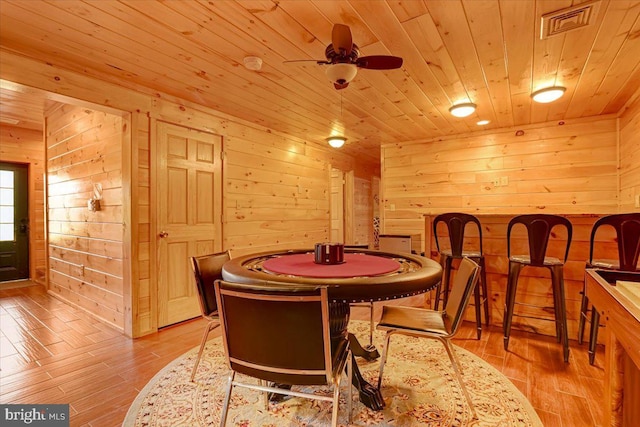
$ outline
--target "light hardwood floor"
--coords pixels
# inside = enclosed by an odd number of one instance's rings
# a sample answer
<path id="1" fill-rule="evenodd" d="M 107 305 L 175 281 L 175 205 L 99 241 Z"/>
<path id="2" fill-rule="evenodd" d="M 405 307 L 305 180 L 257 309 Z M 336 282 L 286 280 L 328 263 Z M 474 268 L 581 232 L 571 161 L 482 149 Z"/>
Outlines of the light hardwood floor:
<path id="1" fill-rule="evenodd" d="M 139 391 L 162 367 L 199 343 L 206 321 L 198 319 L 167 328 L 155 334 L 132 340 L 47 294 L 41 285 L 0 290 L 0 403 L 70 403 L 71 426 L 120 426 L 129 406 Z M 603 381 L 603 352 L 600 348 L 595 367 L 588 364 L 586 344 L 579 346 L 572 340 L 569 365 L 562 362 L 561 348 L 554 338 L 514 331 L 511 338 L 509 353 L 503 350 L 501 328 L 492 327 L 484 331 L 481 340 L 475 340 L 475 324 L 468 323 L 459 333 L 456 344 L 478 355 L 505 374 L 531 402 L 545 425 L 553 427 L 579 427 L 600 425 Z M 366 317 L 364 310 L 355 308 L 352 313 L 353 318 L 362 319 Z M 218 329 L 210 335 L 219 335 Z"/>

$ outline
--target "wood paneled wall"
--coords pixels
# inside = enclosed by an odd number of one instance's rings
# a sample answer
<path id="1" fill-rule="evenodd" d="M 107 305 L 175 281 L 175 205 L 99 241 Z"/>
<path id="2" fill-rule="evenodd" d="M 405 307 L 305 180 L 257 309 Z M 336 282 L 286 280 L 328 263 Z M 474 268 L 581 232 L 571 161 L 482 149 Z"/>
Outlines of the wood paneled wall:
<path id="1" fill-rule="evenodd" d="M 371 249 L 374 247 L 373 224 L 374 211 L 373 206 L 374 203 L 372 189 L 372 179 L 355 178 L 354 183 L 354 211 L 355 217 L 359 219 L 354 225 L 354 244 L 369 244 Z"/>
<path id="2" fill-rule="evenodd" d="M 43 132 L 6 125 L 0 125 L 0 161 L 29 164 L 29 221 L 30 243 L 29 253 L 30 263 L 30 278 L 39 283 L 44 283 L 46 279 L 46 260 L 44 206 L 44 176 L 45 154 Z"/>
<path id="3" fill-rule="evenodd" d="M 319 242 L 329 240 L 329 187 L 330 165 L 323 159 L 308 155 L 305 142 L 255 130 L 247 129 L 244 135 L 230 135 L 224 139 L 225 162 L 224 167 L 224 246 L 235 254 L 296 247 L 308 247 L 311 242 Z"/>
<path id="4" fill-rule="evenodd" d="M 126 267 L 124 261 L 123 171 L 123 121 L 121 117 L 67 104 L 58 104 L 46 112 L 46 133 L 49 275 L 49 291 L 123 331 L 125 322 L 124 279 Z M 88 199 L 96 197 L 96 186 L 101 190 L 100 210 L 90 211 L 87 206 Z"/>
<path id="5" fill-rule="evenodd" d="M 282 133 L 222 114 L 208 107 L 191 104 L 164 94 L 144 94 L 31 60 L 2 50 L 3 60 L 0 77 L 7 80 L 131 113 L 131 153 L 122 153 L 123 158 L 130 156 L 131 167 L 130 176 L 123 184 L 122 192 L 129 196 L 130 205 L 123 207 L 124 222 L 130 211 L 130 227 L 123 231 L 131 234 L 130 250 L 131 272 L 123 284 L 124 306 L 124 332 L 132 336 L 141 336 L 155 331 L 157 327 L 156 239 L 154 197 L 150 190 L 154 167 L 151 155 L 155 145 L 150 123 L 157 119 L 223 136 L 224 161 L 223 166 L 223 206 L 224 210 L 223 229 L 224 249 L 232 249 L 232 257 L 258 250 L 299 246 L 310 247 L 316 242 L 329 239 L 329 172 L 331 167 L 354 172 L 355 177 L 368 180 L 378 172 L 377 167 L 342 153 L 325 145 Z M 122 250 L 128 255 L 127 241 Z"/>
<path id="6" fill-rule="evenodd" d="M 422 231 L 422 214 L 452 211 L 513 214 L 537 212 L 556 213 L 601 213 L 616 212 L 618 207 L 617 121 L 613 117 L 565 124 L 551 123 L 520 129 L 509 128 L 496 133 L 483 133 L 444 139 L 413 142 L 384 146 L 382 151 L 383 231 L 390 234 L 414 234 Z"/>
<path id="7" fill-rule="evenodd" d="M 628 108 L 623 114 L 620 119 L 620 206 L 621 212 L 634 211 L 640 211 L 640 206 L 636 205 L 640 202 L 640 95 L 640 89 L 638 89 L 635 100 L 629 104 Z"/>

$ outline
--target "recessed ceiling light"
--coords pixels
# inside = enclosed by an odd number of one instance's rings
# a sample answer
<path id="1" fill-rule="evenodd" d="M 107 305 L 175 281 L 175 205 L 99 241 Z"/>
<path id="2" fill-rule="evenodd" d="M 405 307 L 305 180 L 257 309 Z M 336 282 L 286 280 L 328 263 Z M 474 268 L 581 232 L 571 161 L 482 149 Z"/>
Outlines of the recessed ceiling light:
<path id="1" fill-rule="evenodd" d="M 553 86 L 555 87 L 550 87 L 541 89 L 532 93 L 531 96 L 534 101 L 541 103 L 547 103 L 552 102 L 558 99 L 563 95 L 566 90 L 566 88 L 558 86 Z"/>
<path id="2" fill-rule="evenodd" d="M 449 110 L 452 115 L 456 117 L 466 117 L 472 114 L 475 110 L 477 106 L 473 103 L 463 103 L 452 106 Z"/>
<path id="3" fill-rule="evenodd" d="M 338 148 L 342 147 L 345 143 L 347 139 L 346 137 L 340 136 L 333 136 L 326 139 L 329 145 L 334 148 Z"/>
<path id="4" fill-rule="evenodd" d="M 477 125 L 482 126 L 489 124 L 491 122 L 488 120 L 481 120 L 477 122 Z"/>

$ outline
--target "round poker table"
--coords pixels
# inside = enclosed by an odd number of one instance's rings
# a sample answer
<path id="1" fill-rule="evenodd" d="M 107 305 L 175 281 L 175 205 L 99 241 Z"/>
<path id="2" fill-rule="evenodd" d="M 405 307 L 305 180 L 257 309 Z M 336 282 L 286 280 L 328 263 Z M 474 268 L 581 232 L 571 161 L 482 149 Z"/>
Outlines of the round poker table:
<path id="1" fill-rule="evenodd" d="M 234 258 L 224 264 L 221 274 L 225 280 L 243 283 L 256 283 L 303 284 L 317 284 L 329 286 L 328 296 L 332 301 L 351 302 L 379 301 L 405 297 L 426 292 L 435 287 L 441 279 L 442 271 L 440 264 L 433 260 L 421 256 L 409 254 L 346 248 L 344 252 L 344 263 L 329 265 L 315 263 L 313 249 L 302 249 L 282 251 L 271 251 Z"/>
<path id="2" fill-rule="evenodd" d="M 442 277 L 442 269 L 439 263 L 421 256 L 383 251 L 352 249 L 345 248 L 344 253 L 344 263 L 329 265 L 314 263 L 314 250 L 308 249 L 263 252 L 231 259 L 224 264 L 221 274 L 224 280 L 241 283 L 286 286 L 294 287 L 298 284 L 311 284 L 328 286 L 331 337 L 339 339 L 348 338 L 353 355 L 372 360 L 379 356 L 374 346 L 362 347 L 355 336 L 347 331 L 350 313 L 349 303 L 381 301 L 410 296 L 426 292 L 436 287 Z M 358 389 L 360 401 L 372 410 L 381 410 L 385 405 L 379 390 L 364 379 L 360 373 L 357 363 L 353 363 L 353 385 Z"/>

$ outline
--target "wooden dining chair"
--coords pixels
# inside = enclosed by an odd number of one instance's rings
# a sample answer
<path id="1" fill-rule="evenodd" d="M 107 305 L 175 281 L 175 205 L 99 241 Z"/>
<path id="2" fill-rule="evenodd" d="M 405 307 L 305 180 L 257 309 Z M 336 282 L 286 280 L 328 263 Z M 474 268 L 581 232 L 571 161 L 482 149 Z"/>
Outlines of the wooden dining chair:
<path id="1" fill-rule="evenodd" d="M 473 404 L 462 378 L 462 370 L 451 342 L 463 320 L 464 312 L 467 307 L 478 280 L 480 267 L 477 263 L 465 257 L 461 262 L 457 273 L 444 311 L 440 311 L 415 307 L 399 306 L 383 306 L 382 318 L 377 325 L 377 329 L 386 331 L 385 343 L 380 363 L 378 383 L 378 388 L 382 387 L 383 372 L 389 350 L 391 335 L 398 334 L 435 339 L 441 342 L 444 346 L 450 359 L 454 372 L 470 408 L 473 418 L 477 418 Z"/>
<path id="2" fill-rule="evenodd" d="M 193 382 L 210 332 L 220 325 L 214 287 L 214 281 L 222 278 L 222 267 L 226 261 L 231 259 L 229 251 L 226 251 L 190 258 L 198 294 L 202 317 L 208 321 L 202 336 L 201 342 L 194 366 L 192 370 L 191 381 Z"/>
<path id="3" fill-rule="evenodd" d="M 243 284 L 217 280 L 215 287 L 220 316 L 224 348 L 230 373 L 222 411 L 220 425 L 225 426 L 228 413 L 230 399 L 233 387 L 242 387 L 263 392 L 265 405 L 268 410 L 267 392 L 332 402 L 331 426 L 337 426 L 341 378 L 346 366 L 348 381 L 348 418 L 351 422 L 352 359 L 347 336 L 331 337 L 327 286 L 304 285 L 291 283 L 284 285 L 280 283 Z M 322 391 L 315 393 L 293 389 L 296 385 L 315 386 L 328 386 L 333 390 L 330 397 Z M 236 377 L 237 372 L 258 380 L 257 385 Z"/>

